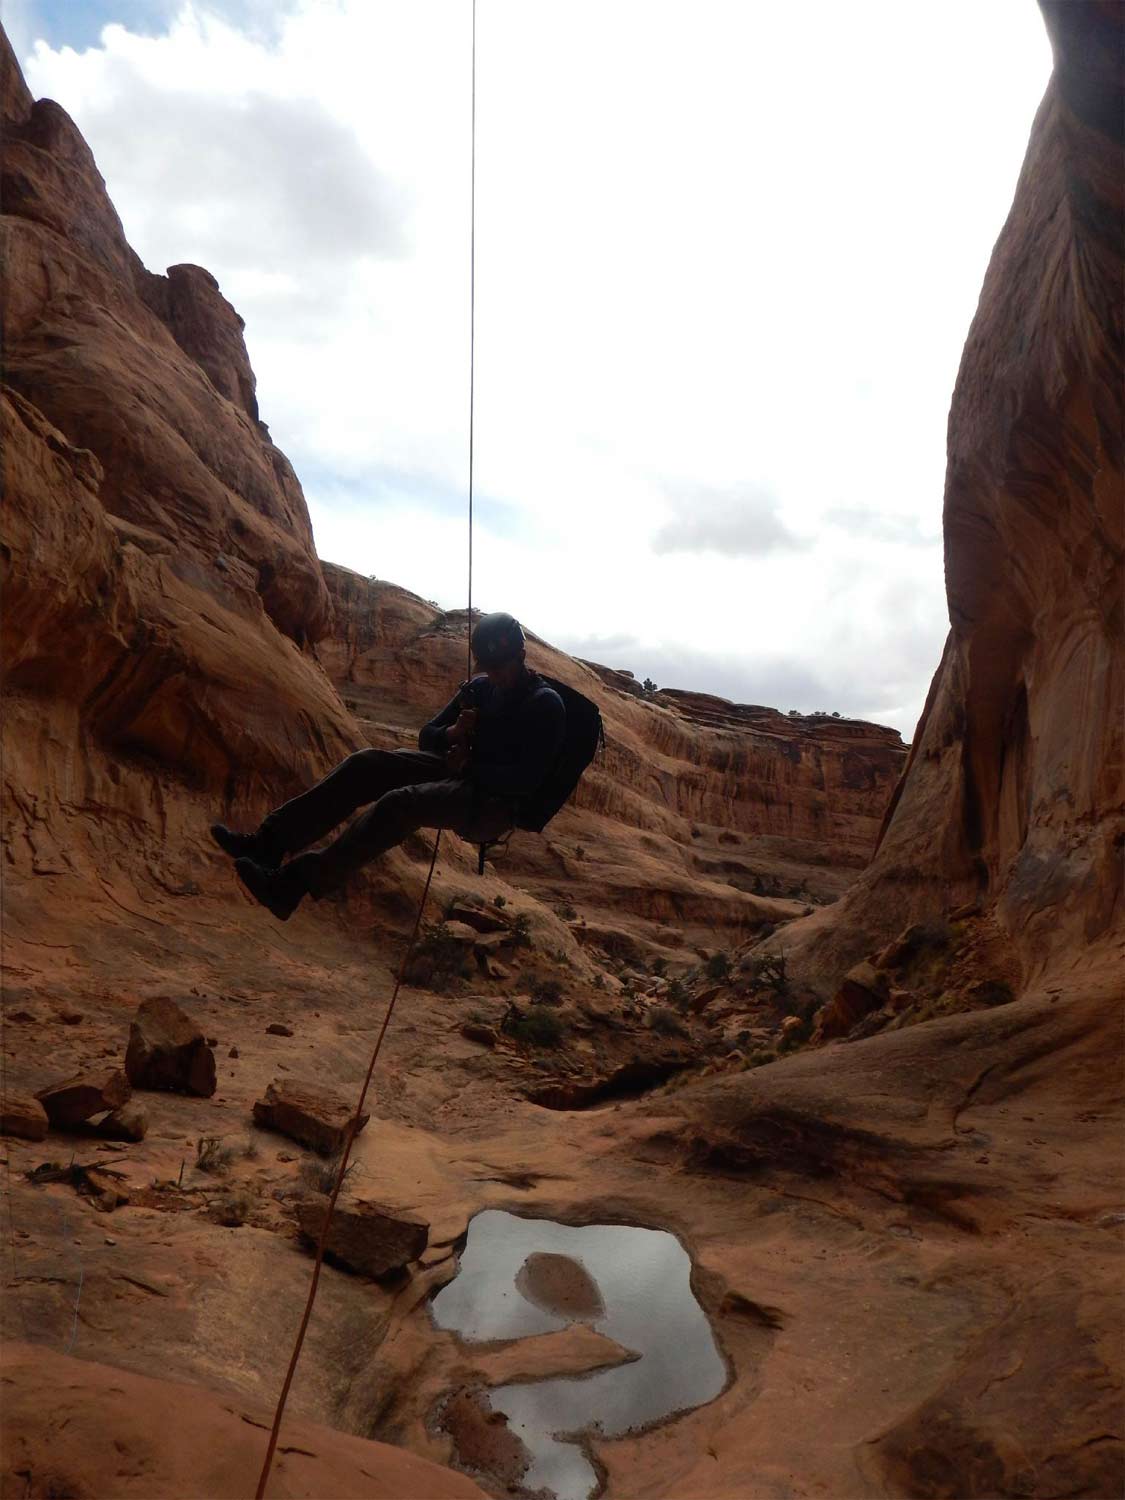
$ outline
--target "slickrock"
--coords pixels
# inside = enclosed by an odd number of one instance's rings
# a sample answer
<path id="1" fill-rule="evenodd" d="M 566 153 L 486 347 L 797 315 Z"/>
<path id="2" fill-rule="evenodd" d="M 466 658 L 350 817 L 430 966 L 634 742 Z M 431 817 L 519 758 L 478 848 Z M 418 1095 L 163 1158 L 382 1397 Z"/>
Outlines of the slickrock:
<path id="1" fill-rule="evenodd" d="M 11 1093 L 4 1095 L 0 1102 L 0 1134 L 36 1141 L 42 1141 L 47 1135 L 49 1123 L 47 1112 L 38 1098 Z"/>
<path id="2" fill-rule="evenodd" d="M 142 1002 L 131 1025 L 125 1068 L 130 1081 L 138 1088 L 188 1093 L 208 1097 L 215 1093 L 216 1067 L 213 1050 L 208 1045 L 200 1028 L 176 1002 L 167 997 L 153 997 Z"/>
<path id="3" fill-rule="evenodd" d="M 123 1072 L 116 1070 L 105 1074 L 84 1073 L 53 1084 L 37 1092 L 36 1097 L 41 1103 L 52 1127 L 65 1129 L 79 1124 L 98 1114 L 116 1109 L 129 1099 L 131 1091 L 129 1081 Z"/>
<path id="4" fill-rule="evenodd" d="M 295 1081 L 278 1080 L 268 1085 L 265 1097 L 253 1105 L 253 1118 L 257 1124 L 284 1134 L 322 1155 L 332 1155 L 342 1151 L 353 1112 L 352 1104 L 318 1087 Z M 365 1111 L 359 1118 L 357 1133 L 363 1129 L 371 1116 Z"/>
<path id="5" fill-rule="evenodd" d="M 5 1494 L 115 1496 L 125 1500 L 151 1500 L 157 1496 L 206 1496 L 224 1500 L 255 1493 L 271 1411 L 267 1403 L 212 1393 L 199 1385 L 152 1378 L 86 1358 L 71 1358 L 49 1347 L 10 1342 L 3 1349 L 5 1443 L 0 1451 L 0 1483 Z M 271 1491 L 300 1500 L 331 1496 L 336 1500 L 486 1500 L 482 1491 L 468 1478 L 398 1447 L 335 1431 L 294 1413 L 287 1416 L 284 1445 Z"/>
<path id="6" fill-rule="evenodd" d="M 420 1257 L 427 1247 L 429 1232 L 428 1221 L 408 1211 L 365 1200 L 338 1201 L 331 1222 L 326 1250 L 353 1270 L 377 1278 L 400 1270 Z M 302 1234 L 315 1243 L 319 1241 L 329 1200 L 326 1195 L 316 1195 L 298 1203 L 298 1216 Z"/>

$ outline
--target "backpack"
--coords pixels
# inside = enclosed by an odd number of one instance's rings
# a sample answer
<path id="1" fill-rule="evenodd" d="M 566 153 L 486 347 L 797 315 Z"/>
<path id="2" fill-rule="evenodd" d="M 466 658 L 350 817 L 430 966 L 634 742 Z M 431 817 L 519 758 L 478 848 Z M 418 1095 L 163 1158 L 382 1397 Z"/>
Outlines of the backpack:
<path id="1" fill-rule="evenodd" d="M 560 695 L 566 712 L 566 725 L 563 743 L 551 771 L 536 792 L 521 798 L 515 820 L 515 827 L 540 833 L 571 797 L 583 773 L 593 759 L 599 747 L 605 747 L 604 729 L 599 708 L 583 694 L 557 680 L 539 673 L 544 682 Z"/>

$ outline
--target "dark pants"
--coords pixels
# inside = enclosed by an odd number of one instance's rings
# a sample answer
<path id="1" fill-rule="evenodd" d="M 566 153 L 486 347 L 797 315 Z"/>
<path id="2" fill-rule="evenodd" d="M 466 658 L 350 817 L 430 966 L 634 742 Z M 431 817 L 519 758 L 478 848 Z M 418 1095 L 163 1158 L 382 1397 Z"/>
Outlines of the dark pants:
<path id="1" fill-rule="evenodd" d="M 506 834 L 513 827 L 514 805 L 512 799 L 481 793 L 466 780 L 451 776 L 443 758 L 420 751 L 369 749 L 352 754 L 311 789 L 267 815 L 259 831 L 277 857 L 309 848 L 362 806 L 373 804 L 322 850 L 300 856 L 300 873 L 311 894 L 321 895 L 339 887 L 357 869 L 398 844 L 419 828 L 447 828 L 472 842 L 486 842 Z"/>

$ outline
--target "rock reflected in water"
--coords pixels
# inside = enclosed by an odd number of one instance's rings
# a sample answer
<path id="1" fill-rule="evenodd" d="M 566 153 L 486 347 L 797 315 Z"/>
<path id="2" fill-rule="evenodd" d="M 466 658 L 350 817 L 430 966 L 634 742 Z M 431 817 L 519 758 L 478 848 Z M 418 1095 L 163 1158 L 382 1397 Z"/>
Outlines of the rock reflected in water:
<path id="1" fill-rule="evenodd" d="M 708 1321 L 690 1286 L 691 1260 L 679 1241 L 668 1232 L 622 1226 L 570 1226 L 488 1210 L 472 1219 L 458 1276 L 433 1300 L 434 1322 L 471 1343 L 525 1338 L 584 1322 L 639 1356 L 634 1362 L 587 1375 L 507 1384 L 486 1394 L 493 1409 L 503 1413 L 532 1456 L 521 1486 L 527 1491 L 548 1490 L 560 1500 L 587 1500 L 598 1488 L 598 1475 L 581 1441 L 582 1437 L 610 1438 L 627 1434 L 715 1399 L 727 1382 L 727 1370 Z"/>

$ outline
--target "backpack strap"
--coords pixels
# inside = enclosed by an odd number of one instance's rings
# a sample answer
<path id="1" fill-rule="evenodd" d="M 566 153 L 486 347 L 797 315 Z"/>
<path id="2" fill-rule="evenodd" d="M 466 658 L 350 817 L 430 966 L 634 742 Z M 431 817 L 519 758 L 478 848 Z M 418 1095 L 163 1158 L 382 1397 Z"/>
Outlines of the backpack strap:
<path id="1" fill-rule="evenodd" d="M 513 829 L 498 838 L 480 843 L 478 847 L 478 877 L 482 877 L 485 873 L 485 863 L 490 851 L 497 848 L 506 851 L 510 841 Z"/>

